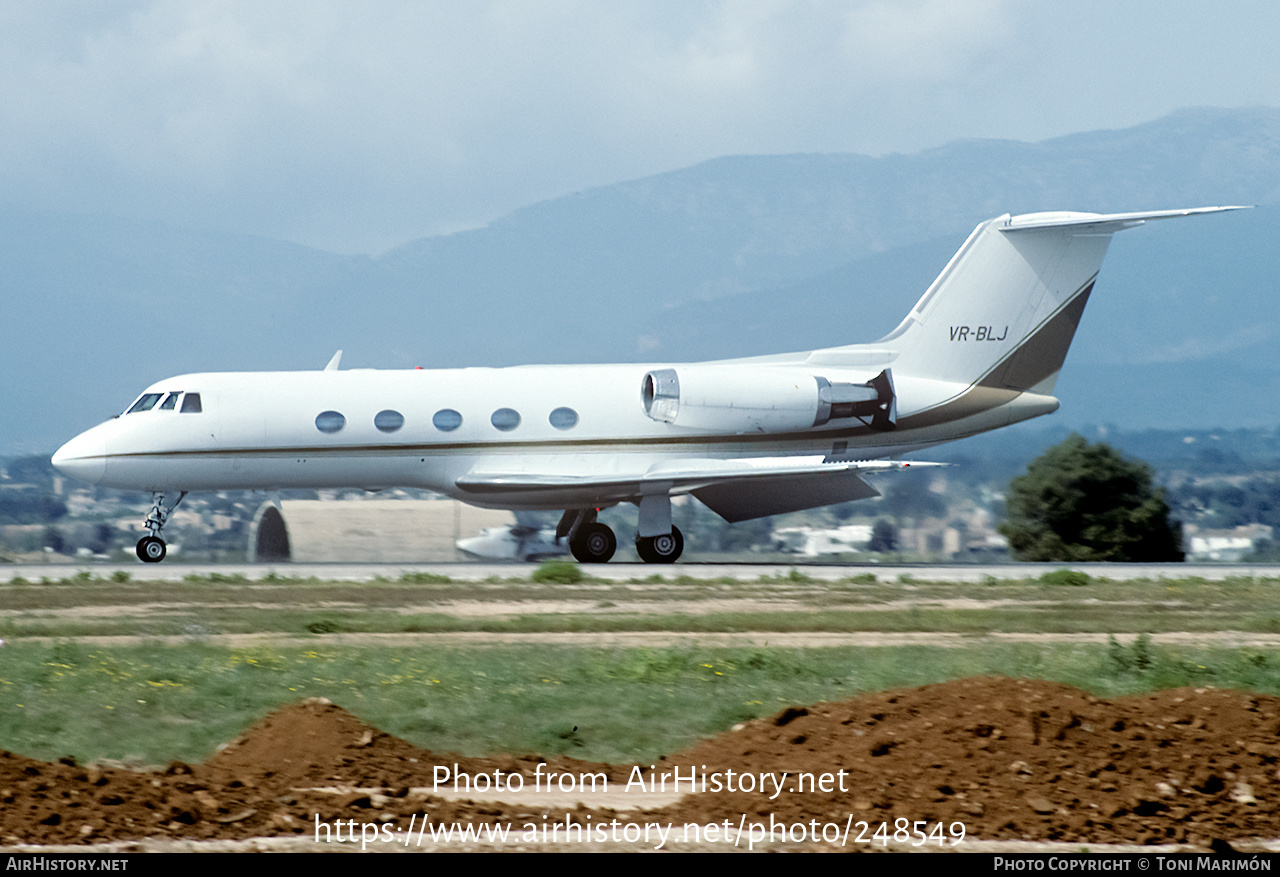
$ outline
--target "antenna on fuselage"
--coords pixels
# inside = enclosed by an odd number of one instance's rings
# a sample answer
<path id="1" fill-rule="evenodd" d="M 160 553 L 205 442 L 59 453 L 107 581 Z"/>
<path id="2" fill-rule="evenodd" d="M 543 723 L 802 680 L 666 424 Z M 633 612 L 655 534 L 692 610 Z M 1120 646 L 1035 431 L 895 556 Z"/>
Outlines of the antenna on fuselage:
<path id="1" fill-rule="evenodd" d="M 323 370 L 327 372 L 332 371 L 336 371 L 338 370 L 343 351 L 339 348 L 333 356 Z"/>

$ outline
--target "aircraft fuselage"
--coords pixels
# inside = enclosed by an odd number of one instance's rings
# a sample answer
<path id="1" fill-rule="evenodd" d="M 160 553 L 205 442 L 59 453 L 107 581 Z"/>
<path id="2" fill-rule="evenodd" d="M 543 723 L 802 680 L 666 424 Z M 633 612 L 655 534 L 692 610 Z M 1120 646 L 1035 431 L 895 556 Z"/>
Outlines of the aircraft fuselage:
<path id="1" fill-rule="evenodd" d="M 625 490 L 544 487 L 533 496 L 527 488 L 504 492 L 499 485 L 466 490 L 457 481 L 480 465 L 494 472 L 637 477 L 665 458 L 736 458 L 839 455 L 866 461 L 915 450 L 955 437 L 958 423 L 947 423 L 945 437 L 937 426 L 881 432 L 852 419 L 834 419 L 820 426 L 784 428 L 753 427 L 749 412 L 729 428 L 683 427 L 647 417 L 641 401 L 642 379 L 655 369 L 706 369 L 706 364 L 532 366 L 438 370 L 367 370 L 187 374 L 155 383 L 142 394 L 160 397 L 149 409 L 126 412 L 86 432 L 60 450 L 55 465 L 78 478 L 104 486 L 156 492 L 244 489 L 421 487 L 491 508 L 560 509 L 575 503 L 618 502 Z M 810 367 L 770 367 L 816 393 L 815 376 L 852 383 L 868 380 L 870 372 Z M 1039 406 L 980 412 L 963 433 L 977 432 L 1048 411 L 1057 404 L 1046 401 Z M 899 387 L 899 416 L 942 403 L 965 388 L 930 381 L 911 410 L 902 410 L 911 382 Z M 186 393 L 200 396 L 199 412 L 181 411 Z M 169 394 L 182 394 L 173 405 L 161 407 Z"/>

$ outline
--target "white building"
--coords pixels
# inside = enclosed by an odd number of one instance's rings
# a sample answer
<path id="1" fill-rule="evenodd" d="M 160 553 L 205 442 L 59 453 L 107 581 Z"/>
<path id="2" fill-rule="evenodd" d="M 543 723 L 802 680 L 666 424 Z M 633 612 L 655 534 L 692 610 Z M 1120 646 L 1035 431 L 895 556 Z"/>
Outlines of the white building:
<path id="1" fill-rule="evenodd" d="M 269 501 L 257 510 L 250 528 L 248 553 L 250 561 L 353 562 L 419 562 L 463 560 L 455 545 L 460 537 L 473 535 L 486 528 L 516 523 L 512 512 L 477 508 L 454 500 L 283 500 L 279 509 Z"/>
<path id="2" fill-rule="evenodd" d="M 823 529 L 807 527 L 794 527 L 775 529 L 773 533 L 774 541 L 784 550 L 810 557 L 835 554 L 850 553 L 863 550 L 870 541 L 872 534 L 872 524 L 849 524 L 837 528 Z"/>
<path id="3" fill-rule="evenodd" d="M 1215 530 L 1198 528 L 1194 525 L 1183 525 L 1184 544 L 1188 560 L 1237 562 L 1254 550 L 1257 542 L 1272 539 L 1272 527 L 1259 524 L 1251 524 L 1236 527 L 1230 530 Z"/>

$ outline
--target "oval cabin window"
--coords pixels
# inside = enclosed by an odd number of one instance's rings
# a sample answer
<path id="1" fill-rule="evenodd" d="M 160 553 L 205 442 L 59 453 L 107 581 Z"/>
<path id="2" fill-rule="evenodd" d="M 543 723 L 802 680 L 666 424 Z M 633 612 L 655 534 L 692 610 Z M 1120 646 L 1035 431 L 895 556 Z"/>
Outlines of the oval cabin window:
<path id="1" fill-rule="evenodd" d="M 377 413 L 374 418 L 374 425 L 380 432 L 389 433 L 399 430 L 404 424 L 404 416 L 395 410 L 384 410 Z"/>
<path id="2" fill-rule="evenodd" d="M 432 421 L 434 426 L 439 430 L 445 432 L 456 430 L 462 424 L 462 415 L 454 409 L 444 409 L 437 412 L 433 417 Z"/>
<path id="3" fill-rule="evenodd" d="M 567 407 L 559 407 L 551 412 L 549 419 L 552 426 L 560 430 L 567 430 L 572 428 L 577 425 L 579 418 L 576 411 Z"/>
<path id="4" fill-rule="evenodd" d="M 510 408 L 500 408 L 493 412 L 491 418 L 491 422 L 494 427 L 501 431 L 511 431 L 517 428 L 521 422 L 521 418 L 518 412 Z"/>
<path id="5" fill-rule="evenodd" d="M 329 410 L 321 413 L 316 417 L 315 422 L 316 427 L 319 431 L 332 434 L 341 430 L 345 425 L 345 416 L 336 411 Z"/>

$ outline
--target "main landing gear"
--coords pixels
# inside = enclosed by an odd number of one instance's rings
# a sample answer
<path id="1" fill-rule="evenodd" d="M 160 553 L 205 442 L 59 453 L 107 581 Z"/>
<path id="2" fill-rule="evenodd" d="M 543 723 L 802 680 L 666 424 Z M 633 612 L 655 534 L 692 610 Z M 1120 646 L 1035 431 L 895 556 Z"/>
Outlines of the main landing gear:
<path id="1" fill-rule="evenodd" d="M 674 563 L 681 555 L 683 548 L 683 537 L 681 531 L 673 525 L 669 534 L 648 537 L 636 536 L 635 543 L 636 551 L 645 563 Z"/>
<path id="2" fill-rule="evenodd" d="M 581 528 L 570 540 L 570 549 L 575 558 L 583 563 L 604 563 L 611 559 L 616 550 L 617 542 L 615 535 L 608 526 L 596 521 Z"/>
<path id="3" fill-rule="evenodd" d="M 611 559 L 616 550 L 616 537 L 610 528 L 596 520 L 597 510 L 593 509 L 566 510 L 557 526 L 556 537 L 558 542 L 560 538 L 568 537 L 570 550 L 574 557 L 581 563 L 604 563 Z"/>
<path id="4" fill-rule="evenodd" d="M 165 493 L 153 493 L 153 506 L 142 524 L 150 534 L 141 538 L 136 545 L 136 554 L 141 561 L 147 563 L 157 563 L 163 560 L 167 553 L 166 543 L 159 535 L 169 516 L 186 495 L 186 491 L 181 491 L 171 503 L 165 503 Z"/>
<path id="5" fill-rule="evenodd" d="M 674 563 L 682 554 L 684 542 L 682 532 L 670 522 L 670 501 L 668 495 L 641 498 L 640 530 L 635 539 L 635 547 L 641 559 L 647 563 Z M 567 536 L 571 553 L 580 563 L 604 563 L 609 561 L 616 551 L 617 538 L 608 526 L 598 522 L 596 509 L 570 510 L 565 512 L 557 528 L 557 540 Z"/>

